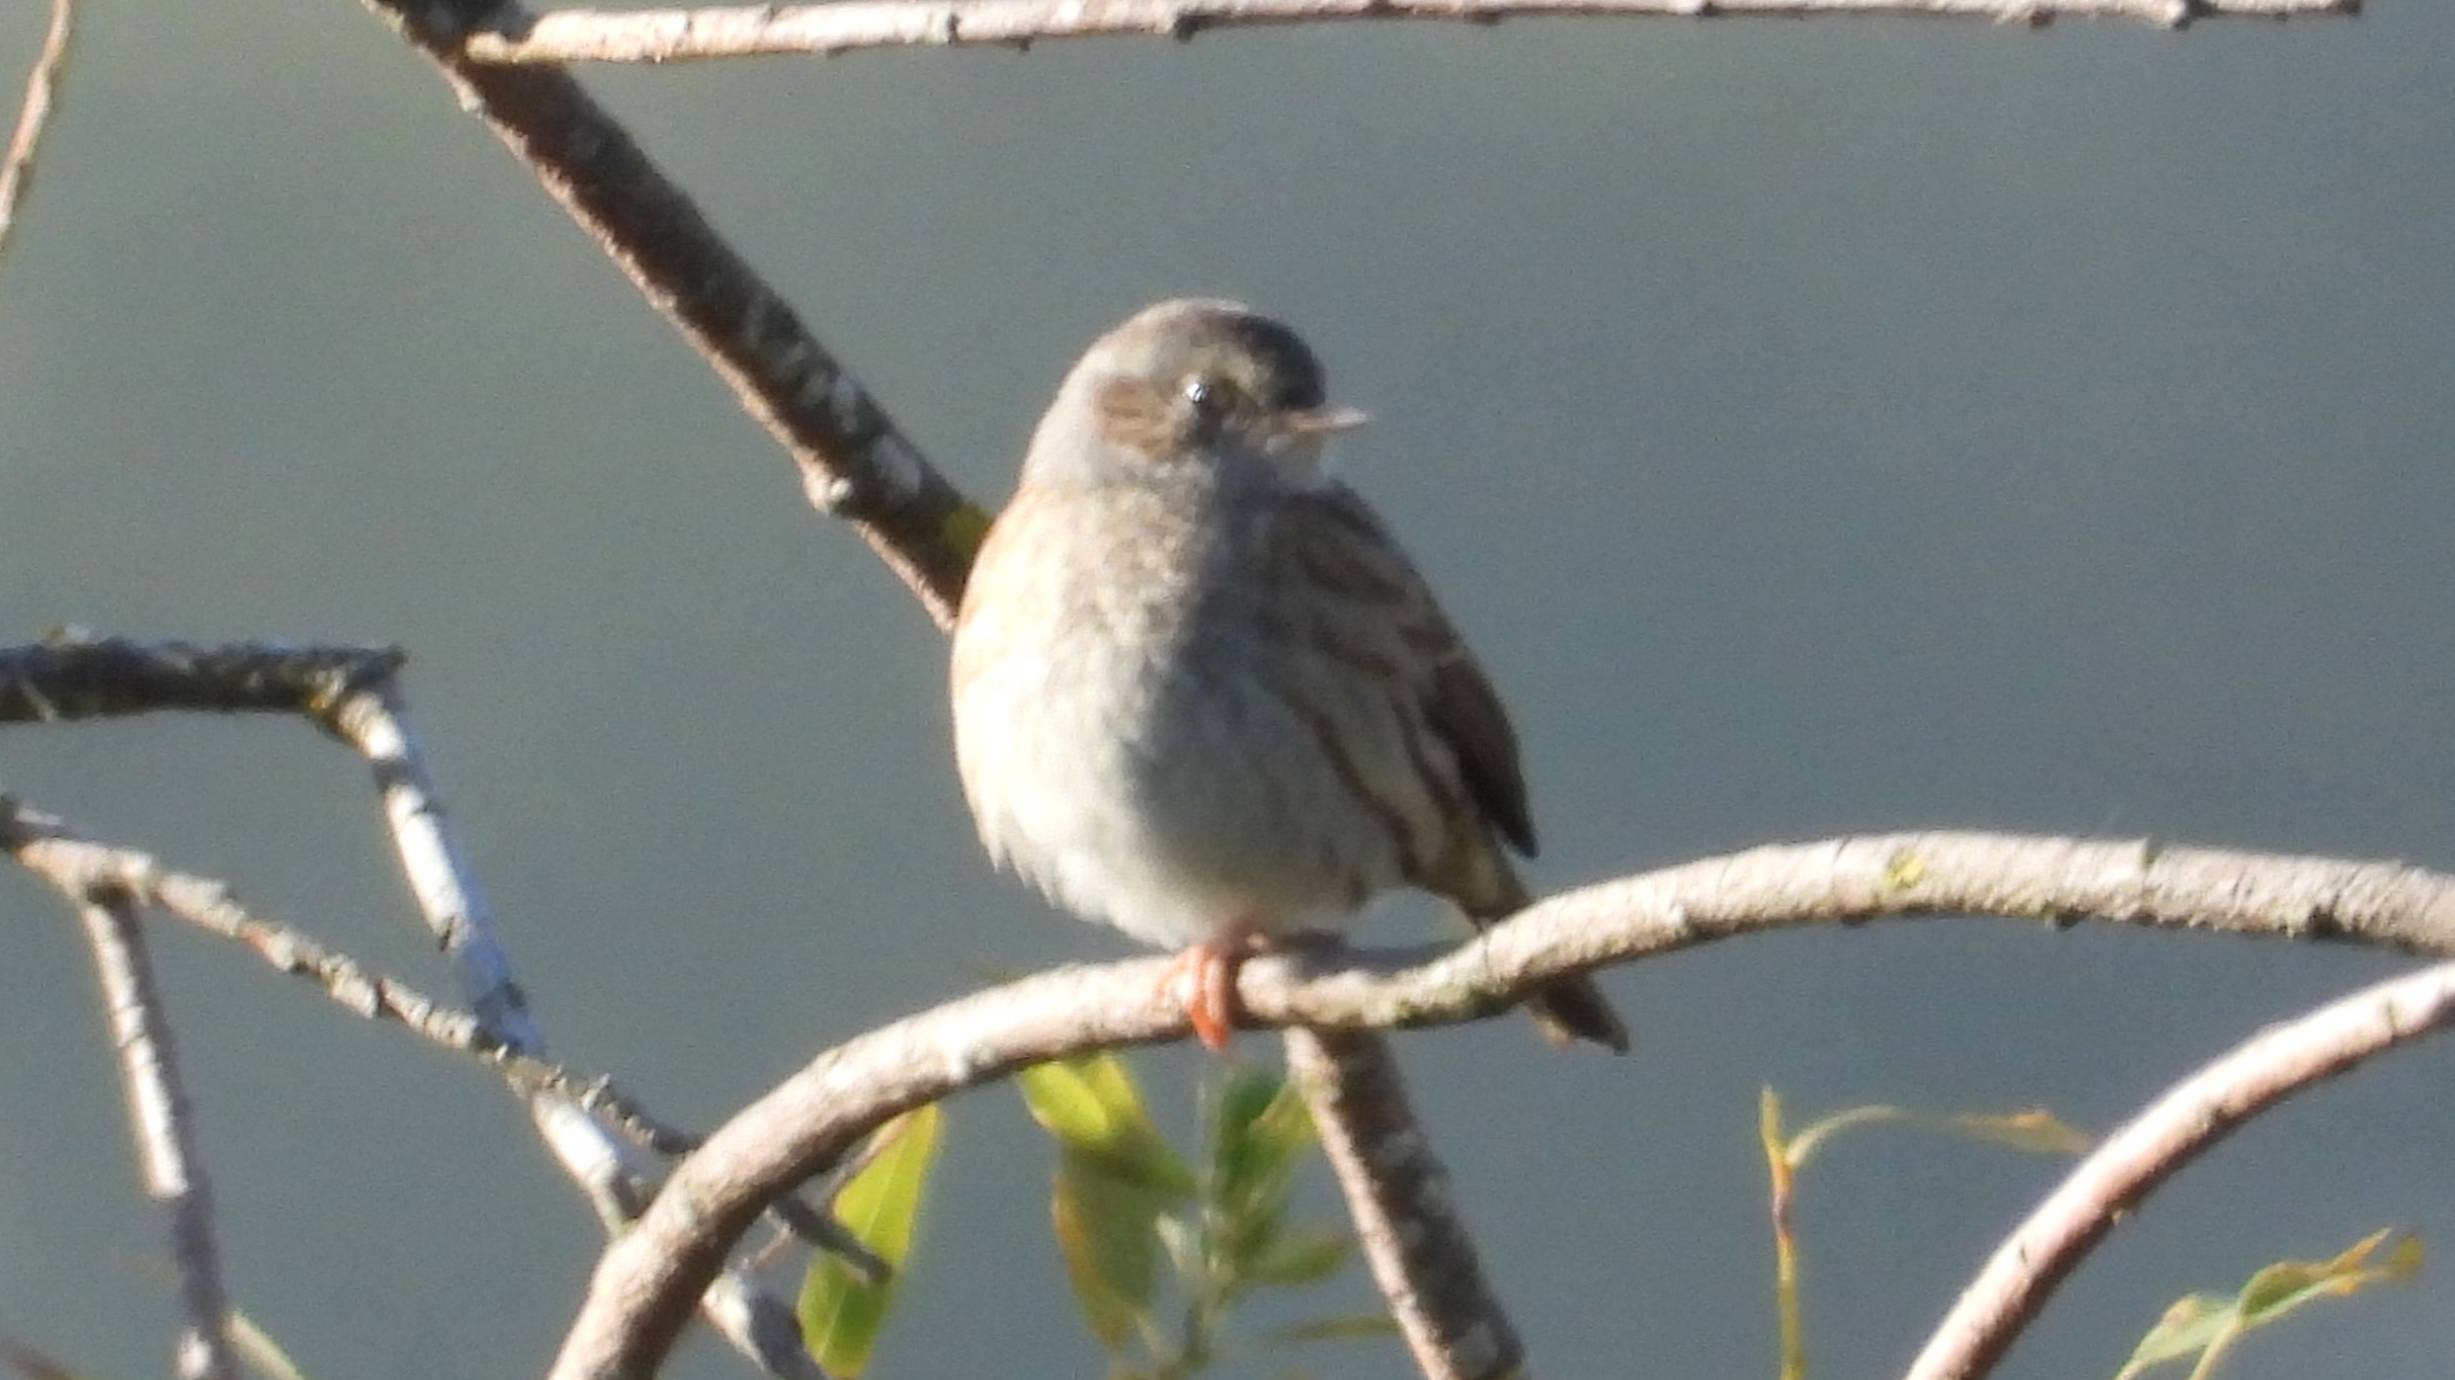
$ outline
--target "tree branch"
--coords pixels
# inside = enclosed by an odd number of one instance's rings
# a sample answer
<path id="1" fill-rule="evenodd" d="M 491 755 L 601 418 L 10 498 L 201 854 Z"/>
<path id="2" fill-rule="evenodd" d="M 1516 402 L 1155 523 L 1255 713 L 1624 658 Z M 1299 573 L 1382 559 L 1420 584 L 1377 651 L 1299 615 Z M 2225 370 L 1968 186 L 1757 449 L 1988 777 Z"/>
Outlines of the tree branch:
<path id="1" fill-rule="evenodd" d="M 584 1077 L 561 1066 L 516 1053 L 494 1038 L 470 1012 L 441 1004 L 399 980 L 372 970 L 294 929 L 262 917 L 238 902 L 225 882 L 164 867 L 146 852 L 95 841 L 0 791 L 0 848 L 73 899 L 101 889 L 122 893 L 136 903 L 243 946 L 275 970 L 310 981 L 334 1003 L 364 1019 L 391 1022 L 441 1048 L 472 1057 L 497 1070 L 520 1093 L 551 1090 L 607 1117 L 637 1144 L 663 1155 L 679 1156 L 697 1148 L 698 1137 L 661 1121 L 605 1079 Z"/>
<path id="2" fill-rule="evenodd" d="M 2455 878 L 2397 864 L 1979 833 L 1921 833 L 1762 848 L 1578 889 L 1540 902 L 1452 951 L 1365 955 L 1338 944 L 1254 958 L 1239 969 L 1239 1001 L 1254 1025 L 1357 1029 L 1431 1024 L 1493 1016 L 1543 981 L 1748 933 L 1811 924 L 1966 914 L 2048 919 L 2059 925 L 2093 917 L 2126 924 L 2372 945 L 2455 957 Z M 608 1249 L 552 1372 L 554 1380 L 649 1376 L 670 1347 L 694 1296 L 767 1200 L 825 1169 L 889 1116 L 1046 1059 L 1185 1036 L 1185 1013 L 1165 993 L 1166 958 L 1059 969 L 959 999 L 859 1036 L 826 1052 L 733 1118 L 676 1171 L 640 1223 Z"/>
<path id="3" fill-rule="evenodd" d="M 1419 1129 L 1386 1039 L 1367 1031 L 1330 1032 L 1295 1028 L 1285 1033 L 1289 1065 L 1320 1129 L 1324 1150 L 1334 1167 L 1367 1260 L 1425 1380 L 1499 1380 L 1526 1375 L 1524 1350 L 1505 1312 L 1484 1279 L 1471 1235 L 1454 1210 L 1446 1172 Z"/>
<path id="4" fill-rule="evenodd" d="M 67 60 L 73 20 L 73 0 L 52 0 L 50 21 L 38 55 L 28 77 L 17 123 L 4 154 L 0 152 L 0 250 L 5 248 L 26 188 L 30 186 L 36 153 L 54 108 L 56 89 Z"/>
<path id="5" fill-rule="evenodd" d="M 663 62 L 763 54 L 821 54 L 904 46 L 995 46 L 1021 49 L 1050 40 L 1135 36 L 1185 40 L 1214 29 L 1362 21 L 1439 21 L 1489 25 L 1506 19 L 1548 17 L 1677 18 L 1953 17 L 2039 27 L 2061 18 L 2122 20 L 2178 30 L 2203 17 L 2275 17 L 2354 14 L 2359 0 L 842 0 L 823 3 L 634 11 L 558 10 L 516 16 L 469 35 L 465 51 L 469 58 L 488 63 Z"/>
<path id="6" fill-rule="evenodd" d="M 237 1373 L 226 1334 L 228 1308 L 214 1240 L 210 1194 L 170 1033 L 131 900 L 99 889 L 86 895 L 78 907 L 100 975 L 107 1015 L 120 1063 L 146 1191 L 167 1210 L 171 1260 L 179 1281 L 184 1324 L 176 1349 L 174 1372 L 182 1380 L 234 1380 Z"/>
<path id="7" fill-rule="evenodd" d="M 796 313 L 712 228 L 700 210 L 566 72 L 551 68 L 513 68 L 473 61 L 462 48 L 471 33 L 495 23 L 526 23 L 521 6 L 496 0 L 362 0 L 436 65 L 466 108 L 483 120 L 718 375 L 795 461 L 813 507 L 851 522 L 942 627 L 951 625 L 963 578 L 989 519 L 930 465 L 859 382 L 804 328 Z"/>
<path id="8" fill-rule="evenodd" d="M 0 648 L 0 723 L 55 722 L 168 711 L 321 715 L 347 693 L 394 675 L 406 659 L 399 649 L 269 642 L 212 645 L 99 637 L 70 628 L 34 644 Z"/>
<path id="9" fill-rule="evenodd" d="M 2253 1116 L 2380 1053 L 2455 1023 L 2455 964 L 2443 964 L 2376 984 L 2288 1022 L 2269 1027 L 2171 1087 L 2084 1160 L 1999 1247 L 1938 1327 L 1908 1372 L 1907 1380 L 1975 1380 L 1988 1374 L 2059 1285 L 2118 1220 L 2163 1181 Z"/>
<path id="10" fill-rule="evenodd" d="M 393 676 L 402 658 L 390 649 L 249 644 L 209 646 L 105 639 L 69 630 L 37 646 L 0 649 L 0 722 L 51 721 L 165 710 L 298 713 L 354 747 L 373 769 L 392 836 L 422 915 L 448 956 L 478 1023 L 478 1038 L 493 1048 L 558 1165 L 578 1184 L 610 1231 L 632 1220 L 655 1190 L 664 1167 L 634 1151 L 588 1103 L 614 1104 L 567 1092 L 550 1076 L 523 1079 L 521 1073 L 553 1069 L 540 1028 L 517 984 L 474 875 L 449 827 Z M 772 1376 L 824 1380 L 803 1346 L 792 1308 L 752 1274 L 728 1270 L 710 1281 L 703 1304 L 710 1320 L 735 1348 Z M 823 1215 L 786 1201 L 778 1212 L 795 1234 L 835 1249 L 850 1239 Z M 106 863 L 89 854 L 75 859 L 81 866 Z"/>
<path id="11" fill-rule="evenodd" d="M 389 676 L 356 686 L 319 707 L 318 720 L 357 751 L 371 766 L 399 858 L 423 917 L 449 959 L 467 1000 L 486 1031 L 513 1053 L 544 1061 L 549 1057 L 542 1032 L 516 980 L 487 905 L 447 817 L 395 682 Z M 618 1231 L 639 1214 L 663 1167 L 643 1160 L 574 1100 L 550 1089 L 535 1089 L 524 1095 L 534 1123 L 566 1173 L 585 1190 L 609 1230 Z M 697 1293 L 706 1316 L 735 1347 L 768 1374 L 800 1380 L 825 1380 L 804 1346 L 792 1307 L 748 1272 L 726 1269 L 714 1273 Z"/>

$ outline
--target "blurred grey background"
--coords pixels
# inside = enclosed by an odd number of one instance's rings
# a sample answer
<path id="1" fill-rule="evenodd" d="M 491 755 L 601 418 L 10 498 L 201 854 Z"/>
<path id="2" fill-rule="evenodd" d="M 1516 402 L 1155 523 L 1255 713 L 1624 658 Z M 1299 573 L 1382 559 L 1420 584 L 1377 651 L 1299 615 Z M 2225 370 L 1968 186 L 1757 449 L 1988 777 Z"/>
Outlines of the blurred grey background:
<path id="1" fill-rule="evenodd" d="M 1521 23 L 1494 30 L 1385 26 L 586 73 L 588 80 L 961 484 L 994 499 L 1059 372 L 1093 333 L 1152 297 L 1238 294 L 1292 320 L 1377 425 L 1345 448 L 1346 472 L 1392 518 L 1486 658 L 1523 727 L 1552 887 L 1760 842 L 1929 823 L 2168 838 L 2455 865 L 2450 349 L 2455 346 L 2455 15 L 2423 0 L 2384 0 L 2359 21 L 2011 31 L 1951 23 Z M 557 1051 L 683 1121 L 709 1125 L 828 1042 L 1002 972 L 1127 949 L 987 870 L 949 765 L 939 635 L 851 533 L 813 518 L 775 447 L 419 61 L 353 4 L 227 0 L 212 6 L 91 4 L 40 182 L 0 270 L 0 640 L 70 621 L 127 634 L 394 640 L 412 649 L 411 701 Z M 1416 1094 L 1545 1375 L 1769 1375 L 1774 1347 L 1755 1098 L 1770 1083 L 1803 1115 L 1859 1101 L 2056 1110 L 2098 1128 L 2256 1027 L 2395 969 L 2388 958 L 2174 935 L 1944 922 L 1736 942 L 1611 976 L 1642 1043 L 1633 1060 L 1551 1056 L 1515 1021 L 1405 1039 Z M 184 933 L 157 945 L 195 1088 L 237 1296 L 313 1376 L 520 1375 L 544 1364 L 597 1250 L 597 1232 L 491 1080 Z M 105 1377 L 160 1373 L 174 1315 L 74 924 L 48 893 L 0 871 L 0 1330 Z M 2399 1223 L 2455 1250 L 2455 1129 L 2441 1044 L 2388 1059 L 2261 1122 L 2153 1199 L 2060 1297 L 2005 1373 L 2105 1377 L 2169 1299 Z M 432 990 L 450 990 L 406 904 L 357 763 L 297 724 L 162 720 L 0 733 L 0 782 L 92 829 L 234 881 L 253 903 Z M 2060 1170 L 2008 1152 L 1872 1131 L 1819 1159 L 1800 1189 L 1810 1341 L 1820 1378 L 1894 1374 L 1986 1249 Z M 966 1097 L 880 1376 L 1097 1375 L 1046 1230 L 1047 1148 L 1004 1088 Z M 2244 1348 L 2230 1377 L 2440 1377 L 2455 1346 L 2455 1286 L 2437 1265 L 2414 1287 L 2309 1312 Z M 1179 1125 L 1201 1061 L 1170 1051 L 1139 1065 Z M 0 14 L 0 67 L 13 87 L 40 34 L 39 5 Z M 1391 1344 L 1313 1354 L 1320 1375 L 1404 1377 Z M 674 1374 L 741 1373 L 702 1337 Z M 1420 937 L 1403 908 L 1372 932 Z"/>

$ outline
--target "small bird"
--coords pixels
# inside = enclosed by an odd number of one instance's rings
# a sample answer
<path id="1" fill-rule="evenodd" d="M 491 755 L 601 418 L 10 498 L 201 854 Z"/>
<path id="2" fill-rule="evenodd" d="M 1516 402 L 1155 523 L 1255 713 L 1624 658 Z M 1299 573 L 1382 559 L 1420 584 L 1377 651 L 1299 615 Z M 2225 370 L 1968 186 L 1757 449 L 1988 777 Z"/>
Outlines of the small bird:
<path id="1" fill-rule="evenodd" d="M 987 533 L 960 604 L 950 679 L 958 764 L 966 798 L 988 852 L 1061 906 L 1182 954 L 1170 978 L 1199 1038 L 1216 1051 L 1234 1026 L 1234 967 L 1274 937 L 1350 918 L 1378 893 L 1408 885 L 1445 897 L 1479 923 L 1510 915 L 1529 901 L 1505 849 L 1536 850 L 1516 739 L 1497 695 L 1421 577 L 1362 498 L 1324 472 L 1324 443 L 1367 419 L 1327 403 L 1316 357 L 1290 328 L 1231 301 L 1185 299 L 1152 305 L 1097 340 L 1066 377 L 1031 441 L 1015 496 Z M 1547 984 L 1527 1003 L 1548 1036 L 1627 1049 L 1625 1027 L 1583 977 Z"/>

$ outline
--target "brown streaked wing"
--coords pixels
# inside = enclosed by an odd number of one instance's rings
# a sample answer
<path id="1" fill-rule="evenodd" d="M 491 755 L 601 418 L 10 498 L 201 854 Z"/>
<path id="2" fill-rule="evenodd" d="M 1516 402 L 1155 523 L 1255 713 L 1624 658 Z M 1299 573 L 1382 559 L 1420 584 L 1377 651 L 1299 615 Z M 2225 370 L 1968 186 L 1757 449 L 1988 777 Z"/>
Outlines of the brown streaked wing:
<path id="1" fill-rule="evenodd" d="M 1345 485 L 1329 484 L 1294 499 L 1323 521 L 1290 525 L 1302 533 L 1302 563 L 1318 577 L 1360 599 L 1386 604 L 1396 631 L 1413 654 L 1413 689 L 1434 732 L 1456 757 L 1468 791 L 1486 820 L 1522 853 L 1532 857 L 1537 847 L 1515 733 L 1497 694 L 1425 582 L 1363 499 Z"/>

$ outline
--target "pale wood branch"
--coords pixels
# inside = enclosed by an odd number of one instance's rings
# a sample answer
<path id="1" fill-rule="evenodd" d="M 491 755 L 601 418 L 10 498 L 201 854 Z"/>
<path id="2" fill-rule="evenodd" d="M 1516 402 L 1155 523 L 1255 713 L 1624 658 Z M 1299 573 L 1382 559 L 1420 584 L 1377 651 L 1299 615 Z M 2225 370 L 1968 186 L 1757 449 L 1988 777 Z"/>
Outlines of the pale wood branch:
<path id="1" fill-rule="evenodd" d="M 1364 1255 L 1426 1380 L 1522 1380 L 1528 1374 L 1519 1337 L 1483 1275 L 1471 1235 L 1456 1212 L 1447 1175 L 1413 1113 L 1386 1039 L 1367 1031 L 1320 1031 L 1298 1028 L 1285 1033 L 1290 1070 L 1313 1113 L 1323 1148 L 1341 1185 Z"/>
<path id="2" fill-rule="evenodd" d="M 122 893 L 141 906 L 241 945 L 273 969 L 311 982 L 335 1004 L 365 1019 L 392 1023 L 441 1048 L 472 1057 L 492 1067 L 520 1092 L 553 1091 L 608 1119 L 639 1145 L 663 1155 L 683 1155 L 696 1148 L 699 1137 L 661 1121 L 606 1079 L 589 1077 L 509 1049 L 469 1011 L 444 1005 L 398 979 L 370 969 L 292 927 L 271 920 L 242 905 L 225 882 L 172 869 L 141 850 L 100 842 L 0 791 L 0 849 L 73 898 L 102 888 Z"/>
<path id="3" fill-rule="evenodd" d="M 235 1380 L 237 1370 L 225 1328 L 229 1312 L 213 1230 L 211 1198 L 173 1041 L 131 900 L 99 888 L 85 897 L 78 908 L 100 976 L 106 1014 L 117 1050 L 146 1192 L 166 1210 L 171 1261 L 178 1280 L 184 1323 L 175 1349 L 174 1372 L 182 1380 Z"/>
<path id="4" fill-rule="evenodd" d="M 369 762 L 394 844 L 422 916 L 449 959 L 467 1000 L 485 1029 L 515 1053 L 541 1060 L 549 1058 L 541 1026 L 529 1008 L 468 859 L 452 829 L 396 683 L 388 676 L 356 686 L 324 708 L 321 721 Z M 532 1119 L 563 1169 L 587 1193 L 610 1232 L 619 1232 L 640 1214 L 664 1167 L 642 1157 L 574 1099 L 541 1087 L 524 1095 Z M 825 1380 L 803 1344 L 793 1308 L 752 1273 L 727 1267 L 713 1273 L 697 1294 L 703 1314 L 737 1350 L 767 1374 L 801 1380 Z"/>
<path id="5" fill-rule="evenodd" d="M 172 710 L 293 713 L 304 716 L 354 748 L 372 767 L 390 832 L 421 914 L 448 957 L 478 1026 L 478 1039 L 493 1049 L 557 1164 L 580 1187 L 608 1230 L 619 1230 L 645 1207 L 665 1168 L 621 1138 L 606 1097 L 591 1098 L 550 1076 L 518 1076 L 553 1068 L 539 1024 L 529 1008 L 463 850 L 452 832 L 394 677 L 402 658 L 394 649 L 254 644 L 220 646 L 137 642 L 68 631 L 36 646 L 0 649 L 0 723 L 65 720 Z M 797 1380 L 824 1380 L 802 1344 L 791 1304 L 749 1271 L 727 1269 L 708 1282 L 703 1307 L 720 1335 L 765 1373 Z M 867 1258 L 829 1218 L 787 1200 L 777 1214 L 803 1238 Z"/>
<path id="6" fill-rule="evenodd" d="M 1761 848 L 1577 889 L 1542 901 L 1450 952 L 1363 955 L 1336 943 L 1249 960 L 1239 971 L 1239 1004 L 1255 1025 L 1355 1029 L 1432 1024 L 1495 1015 L 1543 981 L 1749 933 L 1810 925 L 1974 913 L 2068 924 L 2087 919 L 2455 955 L 2455 878 L 2398 864 L 2030 836 L 1938 832 L 1898 834 Z M 891 1115 L 1049 1058 L 1184 1037 L 1187 1019 L 1166 989 L 1166 958 L 1054 970 L 970 996 L 871 1031 L 827 1051 L 733 1118 L 681 1167 L 634 1229 L 608 1249 L 551 1374 L 558 1380 L 652 1375 L 676 1336 L 693 1298 L 767 1200 L 827 1168 Z"/>
<path id="7" fill-rule="evenodd" d="M 2455 964 L 2443 964 L 2375 984 L 2293 1020 L 2269 1027 L 2172 1086 L 2083 1160 L 1998 1248 L 1938 1327 L 1908 1372 L 1907 1380 L 1978 1380 L 1990 1372 L 2064 1279 L 2115 1224 L 2159 1184 L 2253 1116 L 2372 1057 L 2455 1023 Z"/>
<path id="8" fill-rule="evenodd" d="M 50 18 L 41 47 L 28 77 L 18 119 L 5 152 L 0 154 L 0 249 L 5 249 L 27 188 L 31 183 L 36 154 L 55 107 L 56 91 L 67 60 L 73 25 L 73 0 L 51 0 Z"/>
<path id="9" fill-rule="evenodd" d="M 2356 13 L 2359 0 L 840 0 L 836 2 L 628 11 L 565 9 L 512 16 L 467 37 L 467 56 L 488 63 L 661 62 L 768 54 L 834 54 L 875 48 L 979 46 L 1022 48 L 1048 41 L 1127 36 L 1188 40 L 1210 30 L 1363 21 L 1434 21 L 1486 25 L 1523 18 L 1855 18 L 1885 16 L 1974 19 L 2004 25 L 2042 26 L 2058 19 L 2114 19 L 2178 30 L 2203 17 L 2281 18 Z"/>

